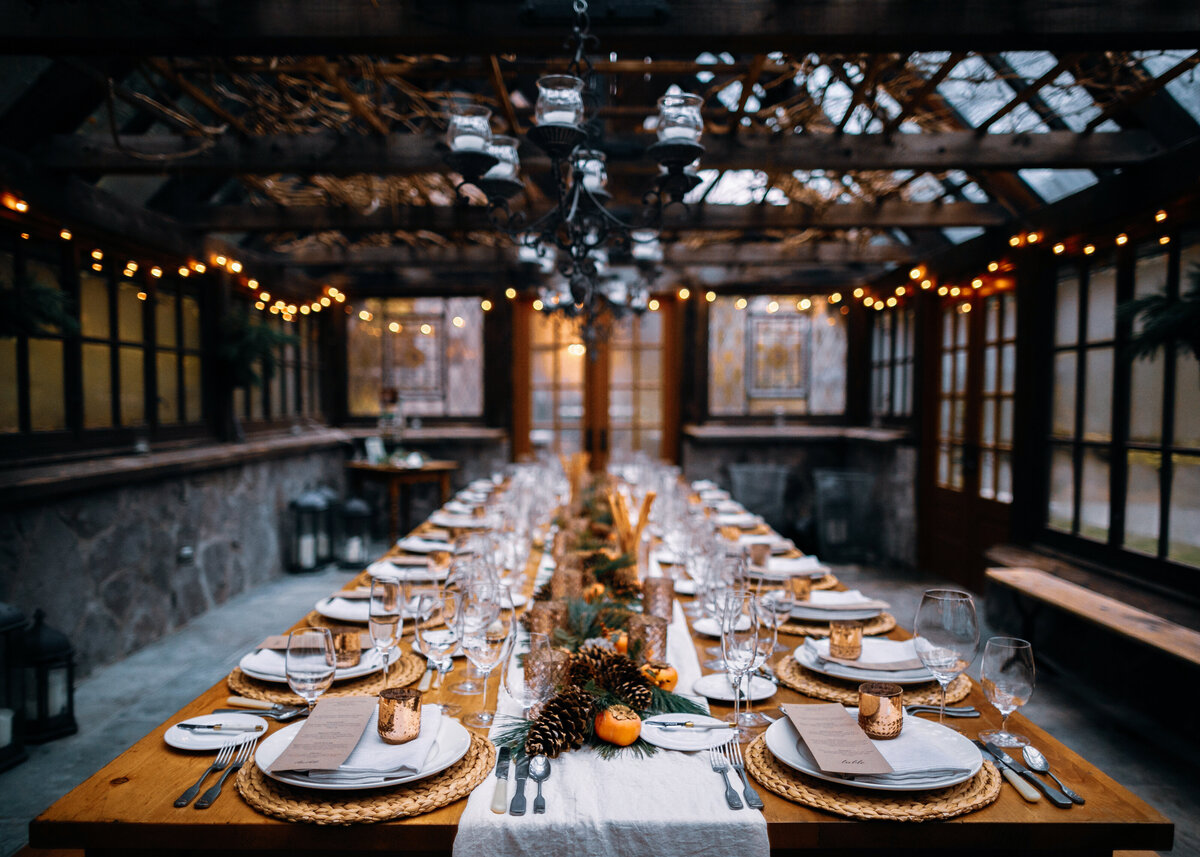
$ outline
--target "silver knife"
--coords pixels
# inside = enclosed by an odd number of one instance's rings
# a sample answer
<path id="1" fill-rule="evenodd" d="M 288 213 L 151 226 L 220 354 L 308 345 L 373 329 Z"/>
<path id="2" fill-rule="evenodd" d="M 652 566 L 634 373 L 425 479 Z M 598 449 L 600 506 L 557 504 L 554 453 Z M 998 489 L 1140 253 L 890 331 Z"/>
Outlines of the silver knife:
<path id="1" fill-rule="evenodd" d="M 232 733 L 255 732 L 260 732 L 264 730 L 262 724 L 250 725 L 210 724 L 201 724 L 181 723 L 177 724 L 178 728 L 191 731 L 216 731 Z"/>
<path id="2" fill-rule="evenodd" d="M 973 743 L 978 747 L 985 757 L 993 760 L 1006 780 L 1018 791 L 1025 800 L 1032 802 L 1040 800 L 1041 796 L 1030 784 L 1020 777 L 1011 766 L 1009 757 L 1004 753 L 998 754 L 980 741 L 975 739 Z"/>
<path id="3" fill-rule="evenodd" d="M 492 812 L 503 815 L 507 806 L 507 779 L 511 750 L 508 746 L 500 748 L 497 764 L 495 769 L 497 780 L 491 805 Z"/>
<path id="4" fill-rule="evenodd" d="M 525 786 L 527 778 L 530 759 L 528 755 L 523 755 L 516 764 L 515 771 L 515 793 L 509 808 L 510 814 L 518 816 L 525 814 L 526 809 Z"/>
<path id="5" fill-rule="evenodd" d="M 702 730 L 703 729 L 726 729 L 735 728 L 735 724 L 729 723 L 713 723 L 697 724 L 692 721 L 644 721 L 643 726 L 653 726 L 663 728 L 686 728 Z"/>
<path id="6" fill-rule="evenodd" d="M 1044 783 L 1039 779 L 1021 763 L 1015 760 L 992 742 L 985 742 L 988 748 L 995 756 L 1004 756 L 1004 761 L 1018 774 L 1023 776 L 1043 793 L 1049 801 L 1059 808 L 1069 808 L 1074 804 L 1061 791 Z"/>

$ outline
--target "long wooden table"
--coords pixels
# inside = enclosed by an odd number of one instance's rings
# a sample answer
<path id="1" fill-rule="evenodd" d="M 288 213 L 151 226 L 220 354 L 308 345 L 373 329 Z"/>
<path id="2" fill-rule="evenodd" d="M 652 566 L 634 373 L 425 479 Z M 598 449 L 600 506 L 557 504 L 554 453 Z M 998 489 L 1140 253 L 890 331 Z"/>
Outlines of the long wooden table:
<path id="1" fill-rule="evenodd" d="M 84 848 L 89 856 L 145 853 L 159 855 L 233 854 L 286 855 L 325 853 L 344 855 L 384 852 L 449 853 L 466 799 L 424 815 L 388 823 L 333 827 L 283 822 L 258 814 L 242 801 L 232 783 L 227 783 L 225 793 L 209 810 L 175 809 L 171 803 L 210 761 L 209 755 L 180 752 L 165 745 L 162 735 L 170 724 L 222 707 L 230 692 L 222 680 L 30 823 L 31 848 Z M 1170 849 L 1174 826 L 1161 814 L 1018 713 L 1011 718 L 1011 724 L 1041 748 L 1060 777 L 1086 797 L 1087 804 L 1062 811 L 1045 800 L 1028 804 L 1005 782 L 998 801 L 983 810 L 949 821 L 917 823 L 855 821 L 793 804 L 760 787 L 772 850 L 777 854 L 979 854 L 1108 855 L 1123 849 Z M 1000 721 L 976 684 L 966 702 L 983 710 L 983 718 L 953 722 L 970 736 Z M 815 701 L 783 687 L 769 703 Z M 463 707 L 465 713 L 480 704 L 481 697 L 457 696 L 438 690 Z M 492 677 L 489 703 L 494 706 L 498 681 Z M 785 645 L 799 645 L 801 638 L 780 636 Z M 711 639 L 696 639 L 698 651 L 713 643 Z M 731 709 L 714 703 L 715 715 Z M 637 764 L 636 760 L 616 760 L 613 764 Z M 891 634 L 898 639 L 908 635 L 899 629 Z M 453 674 L 442 685 L 453 684 Z"/>

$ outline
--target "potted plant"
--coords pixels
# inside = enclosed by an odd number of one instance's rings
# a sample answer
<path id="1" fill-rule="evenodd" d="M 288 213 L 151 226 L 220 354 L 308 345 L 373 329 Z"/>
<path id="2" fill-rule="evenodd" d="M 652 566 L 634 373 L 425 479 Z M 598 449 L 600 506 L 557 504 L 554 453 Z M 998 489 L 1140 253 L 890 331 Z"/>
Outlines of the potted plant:
<path id="1" fill-rule="evenodd" d="M 233 389 L 260 386 L 273 377 L 278 367 L 280 346 L 298 343 L 298 338 L 263 324 L 255 323 L 241 313 L 229 313 L 223 318 L 219 328 L 215 351 L 219 372 L 230 395 Z M 240 441 L 245 438 L 237 411 L 230 405 L 226 411 L 228 417 L 222 433 L 226 438 Z"/>
<path id="2" fill-rule="evenodd" d="M 34 336 L 57 329 L 70 335 L 78 331 L 78 323 L 72 311 L 69 296 L 61 290 L 26 278 L 16 283 L 0 283 L 0 338 L 22 335 Z"/>
<path id="3" fill-rule="evenodd" d="M 1118 313 L 1122 321 L 1141 325 L 1139 329 L 1132 335 L 1128 347 L 1134 358 L 1149 358 L 1161 348 L 1189 349 L 1200 362 L 1200 265 L 1195 265 L 1189 273 L 1190 285 L 1185 292 L 1182 288 L 1178 297 L 1157 293 L 1125 302 L 1120 307 Z"/>

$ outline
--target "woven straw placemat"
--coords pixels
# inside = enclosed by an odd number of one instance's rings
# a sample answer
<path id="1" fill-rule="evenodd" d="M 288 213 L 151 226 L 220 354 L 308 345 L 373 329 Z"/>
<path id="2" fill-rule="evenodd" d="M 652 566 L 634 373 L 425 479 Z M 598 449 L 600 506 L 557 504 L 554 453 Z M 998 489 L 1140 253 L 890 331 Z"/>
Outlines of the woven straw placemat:
<path id="1" fill-rule="evenodd" d="M 828 572 L 823 577 L 812 580 L 811 588 L 815 590 L 827 590 L 836 588 L 839 584 L 839 580 L 832 572 Z"/>
<path id="2" fill-rule="evenodd" d="M 845 787 L 807 776 L 790 768 L 777 760 L 767 747 L 761 735 L 746 748 L 746 768 L 758 782 L 774 793 L 792 802 L 855 819 L 918 822 L 951 818 L 984 808 L 996 800 L 1000 792 L 1001 778 L 993 764 L 986 761 L 975 776 L 961 784 L 943 789 L 908 792 L 874 792 Z"/>
<path id="3" fill-rule="evenodd" d="M 304 705 L 304 700 L 292 692 L 286 684 L 260 681 L 245 674 L 237 667 L 227 676 L 227 685 L 235 694 L 250 698 L 291 705 Z M 389 666 L 389 687 L 404 687 L 418 680 L 425 670 L 426 659 L 412 652 L 404 654 L 396 663 Z M 377 695 L 381 687 L 382 673 L 373 673 L 357 679 L 336 683 L 323 693 L 323 697 L 339 697 L 369 695 Z"/>
<path id="4" fill-rule="evenodd" d="M 828 637 L 830 633 L 830 625 L 828 621 L 818 622 L 789 621 L 785 623 L 778 629 L 780 633 L 799 636 L 820 637 Z M 869 620 L 865 620 L 863 627 L 863 634 L 869 636 L 885 634 L 894 629 L 896 625 L 895 617 L 891 613 L 884 612 Z"/>
<path id="5" fill-rule="evenodd" d="M 342 825 L 375 823 L 427 813 L 466 796 L 492 772 L 496 754 L 494 745 L 484 737 L 472 734 L 470 747 L 462 759 L 439 774 L 407 784 L 385 789 L 330 791 L 294 787 L 275 781 L 261 772 L 256 764 L 244 765 L 237 776 L 237 788 L 248 804 L 257 811 L 278 819 L 322 825 Z"/>
<path id="6" fill-rule="evenodd" d="M 782 656 L 775 666 L 776 675 L 780 682 L 792 689 L 811 697 L 854 706 L 858 704 L 858 682 L 848 681 L 825 676 L 804 668 L 790 654 Z M 923 684 L 906 686 L 903 693 L 903 704 L 939 704 L 941 699 L 939 687 L 934 680 Z M 971 687 L 969 678 L 965 675 L 959 675 L 948 685 L 946 696 L 948 703 L 961 701 L 969 694 Z"/>
<path id="7" fill-rule="evenodd" d="M 304 623 L 311 627 L 326 627 L 331 629 L 360 626 L 366 623 L 356 623 L 345 621 L 334 620 L 323 616 L 314 610 L 305 616 Z M 440 617 L 435 615 L 429 619 L 423 621 L 415 627 L 424 629 L 440 622 Z M 413 627 L 411 618 L 405 617 L 403 623 L 403 633 L 410 633 Z"/>

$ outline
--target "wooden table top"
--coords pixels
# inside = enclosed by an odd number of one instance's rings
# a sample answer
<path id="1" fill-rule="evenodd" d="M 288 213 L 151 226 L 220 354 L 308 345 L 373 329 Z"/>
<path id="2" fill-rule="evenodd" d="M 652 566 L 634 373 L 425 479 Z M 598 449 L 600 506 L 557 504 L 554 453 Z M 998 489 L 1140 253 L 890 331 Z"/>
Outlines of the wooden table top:
<path id="1" fill-rule="evenodd" d="M 211 760 L 209 755 L 177 751 L 164 744 L 163 734 L 172 723 L 219 708 L 231 693 L 222 680 L 36 818 L 29 831 L 33 848 L 87 848 L 90 853 L 150 851 L 160 854 L 212 852 L 275 854 L 406 852 L 449 852 L 466 799 L 422 816 L 387 823 L 331 827 L 279 821 L 259 814 L 242 801 L 233 783 L 227 783 L 224 795 L 209 810 L 175 809 L 172 803 Z M 900 854 L 904 852 L 1106 854 L 1123 849 L 1169 849 L 1174 828 L 1168 819 L 1028 720 L 1015 713 L 1010 723 L 1044 752 L 1056 773 L 1086 798 L 1087 804 L 1062 811 L 1044 800 L 1028 804 L 1005 782 L 998 800 L 988 808 L 956 819 L 921 823 L 855 821 L 793 804 L 760 787 L 773 852 Z M 954 721 L 969 737 L 1000 722 L 977 684 L 966 701 L 984 712 L 982 719 Z M 769 702 L 817 702 L 783 686 Z M 453 696 L 466 712 L 479 705 L 480 697 Z M 702 663 L 712 639 L 695 640 Z M 442 687 L 450 686 L 464 665 L 458 663 Z M 802 638 L 780 635 L 784 645 L 798 645 Z M 722 715 L 731 708 L 714 702 L 713 714 Z M 493 706 L 498 683 L 493 677 L 489 699 Z M 908 635 L 897 629 L 891 635 L 902 639 Z M 272 732 L 284 725 L 272 723 Z"/>
<path id="2" fill-rule="evenodd" d="M 428 460 L 420 467 L 408 467 L 386 463 L 374 463 L 363 461 L 346 461 L 345 466 L 349 469 L 386 474 L 398 474 L 438 473 L 458 470 L 460 466 L 459 462 L 448 460 Z"/>

